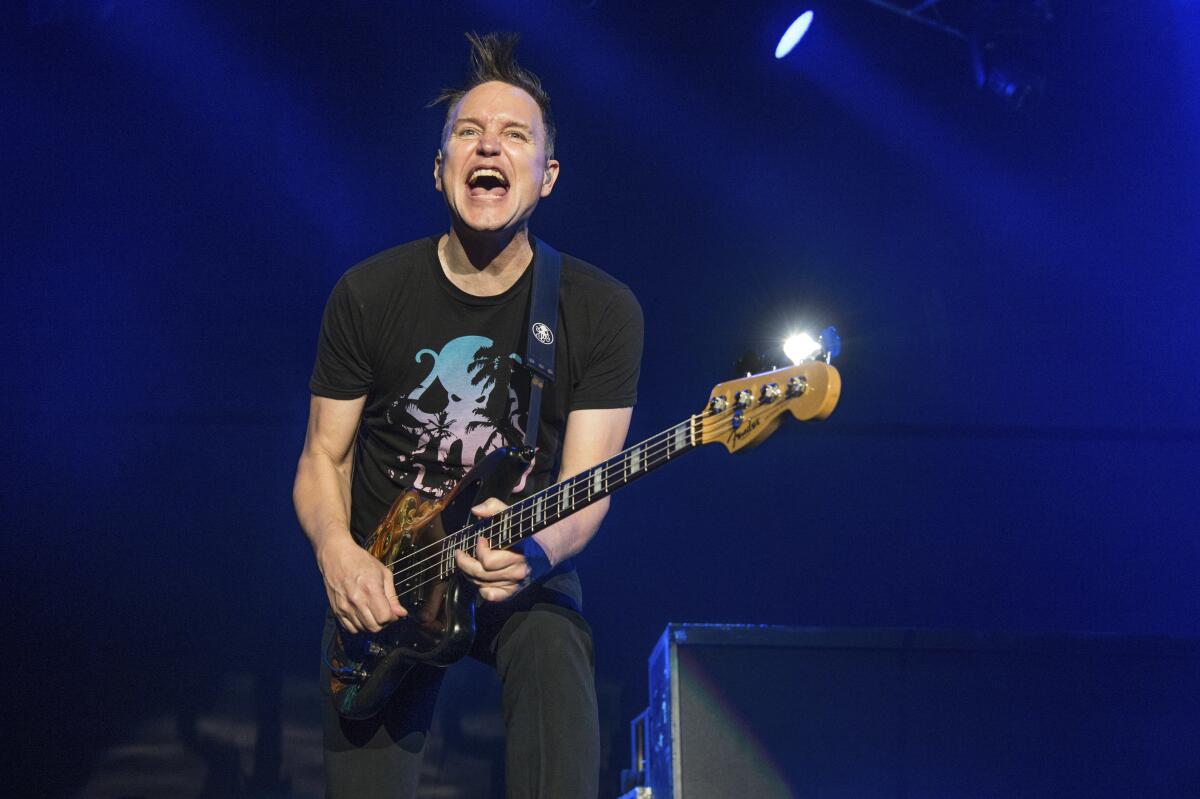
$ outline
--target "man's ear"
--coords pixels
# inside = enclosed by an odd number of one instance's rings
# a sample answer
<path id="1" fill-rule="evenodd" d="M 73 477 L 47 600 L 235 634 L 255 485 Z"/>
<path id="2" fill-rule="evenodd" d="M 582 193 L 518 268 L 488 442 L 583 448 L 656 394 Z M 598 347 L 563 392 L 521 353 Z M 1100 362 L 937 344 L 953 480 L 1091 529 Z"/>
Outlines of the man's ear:
<path id="1" fill-rule="evenodd" d="M 439 148 L 436 152 L 434 164 L 434 169 L 435 189 L 440 192 L 442 191 L 443 156 L 442 152 Z"/>
<path id="2" fill-rule="evenodd" d="M 558 161 L 550 158 L 546 163 L 543 178 L 543 184 L 540 191 L 540 196 L 544 198 L 549 196 L 558 178 L 560 166 Z"/>

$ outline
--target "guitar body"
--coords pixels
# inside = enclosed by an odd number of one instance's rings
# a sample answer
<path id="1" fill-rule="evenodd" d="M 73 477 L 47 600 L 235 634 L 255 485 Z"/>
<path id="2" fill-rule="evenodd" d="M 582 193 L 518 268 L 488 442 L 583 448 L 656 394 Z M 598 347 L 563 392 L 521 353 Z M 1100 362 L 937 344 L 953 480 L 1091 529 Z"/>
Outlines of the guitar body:
<path id="1" fill-rule="evenodd" d="M 447 530 L 459 530 L 471 520 L 470 507 L 485 498 L 496 496 L 506 500 L 511 490 L 512 480 L 528 462 L 525 453 L 507 447 L 488 454 L 447 496 L 434 501 L 415 491 L 405 491 L 394 502 L 368 542 L 368 551 L 393 571 L 398 599 L 409 615 L 374 633 L 350 634 L 339 626 L 324 655 L 331 670 L 330 686 L 337 711 L 346 718 L 365 719 L 378 714 L 408 672 L 419 662 L 444 668 L 468 654 L 474 639 L 477 596 L 474 586 L 454 570 L 451 552 L 444 547 Z"/>

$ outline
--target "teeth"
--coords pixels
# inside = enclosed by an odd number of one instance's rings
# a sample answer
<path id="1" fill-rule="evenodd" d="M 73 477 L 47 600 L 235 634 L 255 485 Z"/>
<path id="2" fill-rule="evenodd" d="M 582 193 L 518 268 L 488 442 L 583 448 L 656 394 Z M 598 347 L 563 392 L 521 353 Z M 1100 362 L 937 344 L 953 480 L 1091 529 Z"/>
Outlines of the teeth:
<path id="1" fill-rule="evenodd" d="M 502 173 L 495 169 L 489 168 L 478 168 L 471 173 L 468 181 L 473 184 L 479 179 L 483 177 L 491 177 L 499 180 L 502 184 L 507 185 L 507 181 Z"/>

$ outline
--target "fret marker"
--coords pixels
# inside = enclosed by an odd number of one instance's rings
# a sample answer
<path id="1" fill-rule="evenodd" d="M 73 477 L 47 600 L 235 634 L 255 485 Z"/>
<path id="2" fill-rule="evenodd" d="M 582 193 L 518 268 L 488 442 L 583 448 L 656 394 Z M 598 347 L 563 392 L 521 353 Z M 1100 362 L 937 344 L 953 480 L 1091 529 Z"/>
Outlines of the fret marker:
<path id="1" fill-rule="evenodd" d="M 686 445 L 686 434 L 685 429 L 682 425 L 675 427 L 674 434 L 674 440 L 673 451 L 681 451 Z"/>
<path id="2" fill-rule="evenodd" d="M 593 478 L 593 486 L 592 491 L 593 495 L 598 495 L 603 493 L 604 489 L 604 478 L 602 469 L 596 469 Z"/>
<path id="3" fill-rule="evenodd" d="M 534 507 L 534 524 L 540 526 L 542 523 L 544 518 L 545 496 L 540 494 L 535 498 Z"/>
<path id="4" fill-rule="evenodd" d="M 629 459 L 630 465 L 629 470 L 631 475 L 637 472 L 641 469 L 641 447 L 636 447 L 630 452 Z"/>

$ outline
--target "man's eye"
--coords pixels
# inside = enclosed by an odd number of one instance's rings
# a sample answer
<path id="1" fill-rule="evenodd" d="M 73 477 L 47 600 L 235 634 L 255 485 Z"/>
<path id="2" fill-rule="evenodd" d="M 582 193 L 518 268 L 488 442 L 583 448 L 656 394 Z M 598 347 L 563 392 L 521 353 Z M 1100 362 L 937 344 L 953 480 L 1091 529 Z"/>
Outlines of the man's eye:
<path id="1" fill-rule="evenodd" d="M 471 129 L 469 128 L 460 130 L 458 135 L 461 137 L 472 136 L 477 134 L 479 132 L 475 129 Z"/>
<path id="2" fill-rule="evenodd" d="M 518 131 L 510 131 L 508 134 L 510 138 L 522 141 L 527 141 L 528 139 L 525 133 Z"/>

